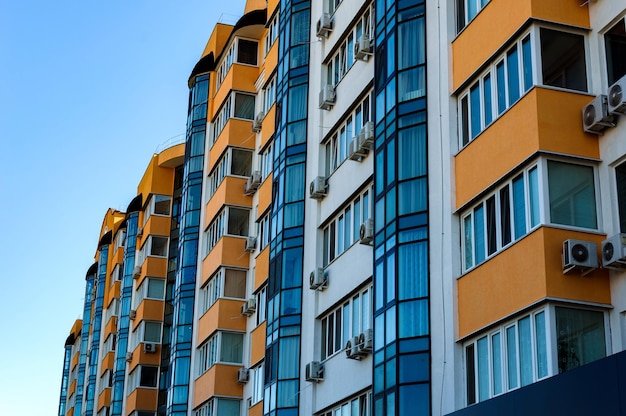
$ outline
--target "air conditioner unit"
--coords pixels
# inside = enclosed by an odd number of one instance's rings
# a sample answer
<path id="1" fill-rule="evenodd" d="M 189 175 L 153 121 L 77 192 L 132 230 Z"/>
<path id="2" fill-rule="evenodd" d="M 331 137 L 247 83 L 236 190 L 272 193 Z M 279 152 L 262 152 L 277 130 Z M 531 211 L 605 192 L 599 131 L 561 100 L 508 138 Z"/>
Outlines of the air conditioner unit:
<path id="1" fill-rule="evenodd" d="M 145 353 L 156 353 L 157 349 L 157 345 L 156 343 L 148 342 L 144 342 L 143 344 L 143 348 Z"/>
<path id="2" fill-rule="evenodd" d="M 324 198 L 327 194 L 328 190 L 328 186 L 326 180 L 326 178 L 322 176 L 318 176 L 311 182 L 309 190 L 310 192 L 310 197 L 314 199 L 320 199 Z"/>
<path id="3" fill-rule="evenodd" d="M 306 364 L 305 371 L 305 377 L 306 381 L 311 382 L 316 382 L 323 381 L 323 365 L 321 365 L 319 361 L 313 361 Z"/>
<path id="4" fill-rule="evenodd" d="M 335 88 L 332 84 L 327 84 L 321 89 L 319 97 L 319 109 L 330 110 L 334 104 L 336 100 Z"/>
<path id="5" fill-rule="evenodd" d="M 132 320 L 136 319 L 136 310 L 132 309 L 131 309 L 129 313 L 129 319 Z"/>
<path id="6" fill-rule="evenodd" d="M 328 276 L 325 272 L 323 268 L 319 267 L 321 268 L 317 268 L 310 273 L 310 290 L 323 290 L 328 284 Z"/>
<path id="7" fill-rule="evenodd" d="M 350 153 L 349 158 L 355 161 L 362 161 L 366 157 L 368 153 L 368 149 L 362 145 L 363 131 L 361 133 L 353 138 L 349 144 Z"/>
<path id="8" fill-rule="evenodd" d="M 361 224 L 359 234 L 360 241 L 359 239 L 360 244 L 370 245 L 373 239 L 374 235 L 374 230 L 373 219 L 369 217 L 365 222 Z"/>
<path id="9" fill-rule="evenodd" d="M 262 123 L 265 115 L 263 111 L 261 111 L 261 112 L 257 114 L 252 124 L 252 131 L 256 133 L 260 132 L 262 127 Z"/>
<path id="10" fill-rule="evenodd" d="M 333 27 L 333 23 L 330 14 L 324 12 L 317 23 L 316 29 L 316 33 L 318 37 L 327 37 L 332 31 Z"/>
<path id="11" fill-rule="evenodd" d="M 367 35 L 362 35 L 354 45 L 354 55 L 356 59 L 363 60 L 367 61 L 371 53 L 371 41 Z"/>
<path id="12" fill-rule="evenodd" d="M 256 310 L 256 299 L 254 298 L 250 298 L 242 305 L 241 314 L 245 316 L 251 316 Z"/>
<path id="13" fill-rule="evenodd" d="M 605 240 L 601 243 L 602 255 L 602 267 L 609 269 L 620 270 L 626 269 L 626 233 L 619 233 Z"/>
<path id="14" fill-rule="evenodd" d="M 237 382 L 240 383 L 244 384 L 248 382 L 249 380 L 249 369 L 245 368 L 241 368 L 238 370 L 237 377 Z"/>
<path id="15" fill-rule="evenodd" d="M 133 278 L 136 279 L 140 277 L 141 273 L 141 266 L 135 266 L 133 270 Z"/>
<path id="16" fill-rule="evenodd" d="M 261 172 L 257 170 L 252 172 L 251 176 L 247 179 L 244 190 L 244 194 L 249 196 L 254 194 L 254 193 L 259 187 L 261 183 Z"/>
<path id="17" fill-rule="evenodd" d="M 626 116 L 626 74 L 616 82 L 609 88 L 608 95 L 608 110 L 610 114 L 620 114 Z"/>
<path id="18" fill-rule="evenodd" d="M 363 136 L 361 143 L 362 146 L 371 149 L 373 148 L 374 140 L 374 123 L 371 121 L 369 121 L 364 124 L 361 133 Z"/>
<path id="19" fill-rule="evenodd" d="M 358 336 L 355 336 L 347 341 L 345 348 L 346 357 L 350 359 L 353 359 L 360 360 L 361 356 L 359 352 L 358 341 Z"/>
<path id="20" fill-rule="evenodd" d="M 583 276 L 597 268 L 598 264 L 596 243 L 587 241 L 568 239 L 563 242 L 562 261 L 563 269 L 563 273 L 566 274 L 574 270 L 580 271 Z"/>
<path id="21" fill-rule="evenodd" d="M 244 249 L 247 252 L 254 252 L 254 251 L 256 247 L 257 241 L 256 237 L 252 236 L 247 236 L 249 237 L 246 237 Z"/>
<path id="22" fill-rule="evenodd" d="M 126 355 L 126 361 L 128 362 L 132 361 L 133 354 L 132 352 L 128 352 Z"/>
<path id="23" fill-rule="evenodd" d="M 144 233 L 143 227 L 138 227 L 136 235 L 138 237 L 142 237 L 143 235 L 143 231 Z"/>
<path id="24" fill-rule="evenodd" d="M 606 128 L 615 126 L 614 121 L 614 117 L 608 112 L 608 101 L 606 95 L 599 95 L 583 108 L 582 114 L 584 131 L 588 133 L 598 134 L 603 132 Z"/>
<path id="25" fill-rule="evenodd" d="M 359 352 L 363 354 L 367 354 L 372 352 L 373 348 L 373 329 L 368 329 L 361 333 L 358 337 L 358 344 Z"/>

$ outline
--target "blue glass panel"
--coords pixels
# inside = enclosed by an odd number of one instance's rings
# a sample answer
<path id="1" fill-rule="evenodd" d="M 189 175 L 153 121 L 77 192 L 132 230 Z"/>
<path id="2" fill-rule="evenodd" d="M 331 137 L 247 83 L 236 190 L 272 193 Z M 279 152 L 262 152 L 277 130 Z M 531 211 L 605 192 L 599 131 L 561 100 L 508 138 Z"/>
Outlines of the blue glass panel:
<path id="1" fill-rule="evenodd" d="M 506 101 L 506 80 L 504 62 L 498 63 L 496 67 L 497 95 L 498 114 L 502 113 L 506 110 L 507 106 Z"/>
<path id="2" fill-rule="evenodd" d="M 513 180 L 513 205 L 514 221 L 515 239 L 518 239 L 526 234 L 526 222 L 525 199 L 525 188 L 523 176 L 520 176 Z"/>
<path id="3" fill-rule="evenodd" d="M 411 180 L 412 181 L 403 182 L 398 185 L 398 215 L 405 215 L 427 210 L 427 182 L 426 178 Z"/>
<path id="4" fill-rule="evenodd" d="M 401 302 L 398 307 L 399 311 L 399 315 L 398 319 L 399 323 L 399 338 L 406 338 L 425 335 L 429 334 L 429 319 L 428 300 L 424 299 L 423 300 L 409 301 Z"/>
<path id="5" fill-rule="evenodd" d="M 521 387 L 533 383 L 532 349 L 531 326 L 530 317 L 526 317 L 518 321 L 519 354 Z"/>
<path id="6" fill-rule="evenodd" d="M 539 192 L 538 183 L 538 173 L 536 167 L 529 171 L 529 183 L 530 205 L 530 224 L 531 228 L 539 224 L 540 220 Z"/>
<path id="7" fill-rule="evenodd" d="M 485 126 L 489 125 L 493 119 L 492 110 L 492 98 L 491 75 L 486 75 L 483 80 L 483 94 L 484 122 Z"/>
<path id="8" fill-rule="evenodd" d="M 500 333 L 496 333 L 491 336 L 492 360 L 492 370 L 493 390 L 493 394 L 496 395 L 502 393 L 503 389 L 502 382 L 502 355 L 501 337 Z"/>
<path id="9" fill-rule="evenodd" d="M 430 366 L 428 353 L 417 354 L 401 355 L 399 358 L 399 382 L 403 383 L 422 382 L 429 381 L 429 374 Z"/>
<path id="10" fill-rule="evenodd" d="M 517 329 L 513 326 L 506 329 L 506 342 L 507 352 L 508 388 L 511 389 L 518 387 L 517 368 L 517 353 L 516 330 Z"/>
<path id="11" fill-rule="evenodd" d="M 398 298 L 401 300 L 419 298 L 428 296 L 428 241 L 424 241 L 415 243 L 403 245 L 398 248 Z"/>
<path id="12" fill-rule="evenodd" d="M 481 130 L 481 94 L 478 82 L 470 90 L 470 119 L 471 135 L 472 139 L 476 137 L 480 132 Z"/>
<path id="13" fill-rule="evenodd" d="M 482 205 L 474 209 L 474 229 L 475 239 L 474 237 L 475 245 L 474 249 L 475 259 L 475 264 L 479 264 L 484 261 L 485 257 L 485 226 L 484 209 Z"/>
<path id="14" fill-rule="evenodd" d="M 478 384 L 479 402 L 488 399 L 490 395 L 489 388 L 489 360 L 488 337 L 485 336 L 477 341 L 477 349 L 478 369 L 477 373 L 478 377 Z"/>
<path id="15" fill-rule="evenodd" d="M 523 73 L 524 87 L 524 91 L 528 91 L 532 87 L 533 83 L 532 66 L 532 53 L 531 48 L 530 35 L 522 41 L 522 57 Z"/>
<path id="16" fill-rule="evenodd" d="M 464 230 L 464 242 L 465 264 L 465 268 L 469 268 L 473 266 L 473 253 L 472 222 L 472 218 L 469 214 L 468 216 L 464 218 L 463 228 Z"/>
<path id="17" fill-rule="evenodd" d="M 511 105 L 519 99 L 520 95 L 520 85 L 519 66 L 518 51 L 516 46 L 507 53 L 507 74 L 509 97 L 508 103 Z"/>
<path id="18" fill-rule="evenodd" d="M 412 385 L 399 386 L 399 395 L 398 416 L 430 415 L 431 410 L 430 407 L 430 388 L 429 384 L 412 384 Z"/>
<path id="19" fill-rule="evenodd" d="M 538 378 L 542 378 L 548 376 L 547 351 L 546 334 L 545 313 L 541 312 L 535 315 L 535 333 L 536 345 L 537 375 Z"/>

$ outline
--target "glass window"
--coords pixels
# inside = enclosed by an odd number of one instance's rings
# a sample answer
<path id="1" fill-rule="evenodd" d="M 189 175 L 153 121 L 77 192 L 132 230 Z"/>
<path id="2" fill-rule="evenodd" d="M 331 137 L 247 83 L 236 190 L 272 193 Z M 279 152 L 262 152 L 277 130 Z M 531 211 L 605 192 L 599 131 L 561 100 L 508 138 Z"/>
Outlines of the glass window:
<path id="1" fill-rule="evenodd" d="M 558 361 L 558 369 L 559 373 L 563 372 L 602 358 L 606 356 L 606 345 L 604 323 L 604 315 L 602 312 L 567 308 L 563 307 L 555 307 Z"/>
<path id="2" fill-rule="evenodd" d="M 240 63 L 252 65 L 257 65 L 258 47 L 258 43 L 255 41 L 240 39 L 238 41 L 238 62 Z"/>
<path id="3" fill-rule="evenodd" d="M 550 217 L 551 223 L 596 229 L 597 224 L 595 190 L 594 185 L 594 172 L 593 167 L 553 161 L 548 161 L 548 176 Z"/>
<path id="4" fill-rule="evenodd" d="M 249 210 L 230 207 L 228 213 L 228 226 L 227 233 L 231 235 L 247 236 L 249 231 Z"/>
<path id="5" fill-rule="evenodd" d="M 621 78 L 626 75 L 626 32 L 625 19 L 621 18 L 618 23 L 614 26 L 604 35 L 606 58 L 608 84 L 609 86 L 613 84 Z"/>
<path id="6" fill-rule="evenodd" d="M 151 236 L 151 244 L 149 253 L 150 256 L 167 257 L 168 249 L 168 238 L 159 236 Z"/>
<path id="7" fill-rule="evenodd" d="M 254 118 L 255 100 L 255 96 L 251 95 L 236 93 L 235 96 L 234 117 L 239 118 L 253 120 Z"/>
<path id="8" fill-rule="evenodd" d="M 617 191 L 618 210 L 620 225 L 620 232 L 626 233 L 626 162 L 619 165 L 615 168 Z"/>
<path id="9" fill-rule="evenodd" d="M 582 91 L 587 91 L 586 69 L 585 54 L 584 37 L 581 35 L 553 30 L 545 28 L 541 28 L 541 46 L 542 68 L 543 84 L 558 87 Z"/>
<path id="10" fill-rule="evenodd" d="M 252 158 L 253 152 L 248 150 L 238 149 L 233 149 L 232 151 L 231 174 L 239 176 L 250 176 L 251 174 Z"/>

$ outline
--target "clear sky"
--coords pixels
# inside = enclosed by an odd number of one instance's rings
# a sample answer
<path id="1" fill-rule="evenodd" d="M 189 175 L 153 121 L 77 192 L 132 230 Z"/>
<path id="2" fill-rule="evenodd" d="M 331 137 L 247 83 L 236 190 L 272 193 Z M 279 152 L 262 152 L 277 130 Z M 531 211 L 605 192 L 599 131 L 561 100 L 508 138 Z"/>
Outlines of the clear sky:
<path id="1" fill-rule="evenodd" d="M 216 22 L 235 23 L 243 11 L 245 0 L 122 0 L 98 1 L 0 0 L 0 327 L 0 415 L 53 416 L 57 414 L 65 340 L 74 321 L 82 316 L 85 272 L 93 262 L 103 215 L 109 207 L 124 210 L 136 193 L 136 187 L 155 149 L 168 139 L 185 131 L 187 99 L 187 78 L 199 58 Z"/>

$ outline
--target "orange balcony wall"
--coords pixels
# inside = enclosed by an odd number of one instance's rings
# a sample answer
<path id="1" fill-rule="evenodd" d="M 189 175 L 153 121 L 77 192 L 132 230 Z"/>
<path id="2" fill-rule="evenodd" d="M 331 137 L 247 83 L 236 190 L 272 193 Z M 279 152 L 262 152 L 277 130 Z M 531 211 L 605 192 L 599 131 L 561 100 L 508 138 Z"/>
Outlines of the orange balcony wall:
<path id="1" fill-rule="evenodd" d="M 211 275 L 222 265 L 227 265 L 244 268 L 249 268 L 249 254 L 244 250 L 245 244 L 245 238 L 227 236 L 223 236 L 213 248 L 203 261 L 202 266 L 202 285 L 206 282 Z"/>
<path id="2" fill-rule="evenodd" d="M 111 402 L 111 388 L 106 388 L 99 394 L 98 398 L 97 411 L 99 411 L 105 406 L 109 406 Z"/>
<path id="3" fill-rule="evenodd" d="M 243 366 L 215 364 L 205 373 L 195 380 L 194 401 L 194 407 L 198 406 L 212 396 L 241 397 L 243 393 L 243 388 L 241 384 L 237 383 L 237 372 Z"/>
<path id="4" fill-rule="evenodd" d="M 267 3 L 267 15 L 270 16 L 272 15 L 278 6 L 279 4 L 279 0 L 268 0 Z"/>
<path id="5" fill-rule="evenodd" d="M 180 143 L 163 150 L 158 156 L 158 167 L 174 168 L 183 164 L 184 160 L 185 145 L 184 143 Z M 169 192 L 171 193 L 171 189 Z"/>
<path id="6" fill-rule="evenodd" d="M 146 276 L 161 277 L 167 277 L 167 263 L 168 259 L 163 257 L 158 257 L 148 256 L 142 266 L 142 273 L 138 279 L 137 286 L 141 283 Z"/>
<path id="7" fill-rule="evenodd" d="M 265 115 L 261 125 L 261 141 L 260 148 L 263 149 L 265 148 L 267 144 L 273 136 L 275 132 L 276 110 L 276 106 L 277 105 L 273 104 Z"/>
<path id="8" fill-rule="evenodd" d="M 202 343 L 213 333 L 218 329 L 241 331 L 246 331 L 246 318 L 241 313 L 241 308 L 244 301 L 229 299 L 218 299 L 198 321 L 198 344 Z"/>
<path id="9" fill-rule="evenodd" d="M 270 49 L 265 57 L 263 66 L 266 76 L 266 77 L 273 73 L 273 71 L 277 68 L 278 62 L 278 39 L 275 40 Z M 270 78 L 266 78 L 267 81 Z"/>
<path id="10" fill-rule="evenodd" d="M 248 412 L 248 416 L 262 416 L 263 414 L 263 401 L 261 401 L 249 408 Z"/>
<path id="11" fill-rule="evenodd" d="M 147 202 L 149 194 L 155 194 L 170 195 L 172 191 L 174 183 L 174 170 L 170 168 L 159 167 L 159 155 L 154 154 L 138 186 L 138 194 L 141 193 L 144 197 L 144 202 Z"/>
<path id="12" fill-rule="evenodd" d="M 244 13 L 246 14 L 255 10 L 262 10 L 266 8 L 266 0 L 247 0 L 245 5 L 245 9 Z"/>
<path id="13" fill-rule="evenodd" d="M 251 351 L 250 362 L 252 366 L 257 363 L 263 359 L 265 355 L 266 333 L 266 323 L 264 322 L 251 331 Z"/>
<path id="14" fill-rule="evenodd" d="M 531 18 L 561 23 L 585 28 L 589 27 L 589 17 L 588 6 L 580 7 L 581 2 L 569 1 L 525 0 L 514 1 L 505 0 L 491 0 L 477 16 L 469 23 L 452 43 L 453 81 L 453 90 L 455 90 L 496 53 L 500 47 L 508 42 L 516 32 Z"/>
<path id="15" fill-rule="evenodd" d="M 455 158 L 456 202 L 457 210 L 538 151 L 543 151 L 580 156 L 590 158 L 599 158 L 599 149 L 597 136 L 584 133 L 582 127 L 581 110 L 591 100 L 588 95 L 535 87 L 503 115 L 458 153 Z"/>
<path id="16" fill-rule="evenodd" d="M 113 264 L 122 264 L 124 260 L 124 248 L 122 247 L 118 247 L 115 251 L 114 256 L 113 254 L 112 260 Z"/>
<path id="17" fill-rule="evenodd" d="M 71 396 L 76 390 L 77 381 L 75 378 L 70 384 L 69 389 L 68 387 L 67 397 L 71 397 Z"/>
<path id="18" fill-rule="evenodd" d="M 107 309 L 110 306 L 113 299 L 121 297 L 120 296 L 120 288 L 121 282 L 119 281 L 114 281 L 112 285 L 110 286 L 108 291 L 106 291 L 106 297 L 105 297 Z"/>
<path id="19" fill-rule="evenodd" d="M 144 236 L 153 235 L 166 236 L 170 236 L 170 217 L 165 216 L 151 215 L 143 227 Z"/>
<path id="20" fill-rule="evenodd" d="M 210 224 L 215 217 L 221 210 L 224 205 L 233 205 L 251 207 L 252 201 L 252 197 L 244 194 L 244 190 L 247 178 L 227 176 L 224 179 L 217 189 L 215 193 L 208 202 L 205 212 L 205 224 Z"/>
<path id="21" fill-rule="evenodd" d="M 268 245 L 262 250 L 256 258 L 256 263 L 254 281 L 254 290 L 256 291 L 260 286 L 264 284 L 268 277 L 269 271 L 269 254 L 270 250 Z"/>
<path id="22" fill-rule="evenodd" d="M 144 352 L 144 347 L 141 341 L 132 353 L 132 359 L 128 365 L 129 371 L 132 372 L 138 364 L 147 365 L 151 365 L 156 366 L 160 365 L 161 347 L 158 343 L 156 353 L 148 353 Z"/>
<path id="23" fill-rule="evenodd" d="M 233 146 L 251 149 L 254 149 L 255 143 L 256 133 L 252 132 L 252 122 L 248 120 L 230 118 L 226 123 L 209 152 L 209 166 L 214 166 L 228 146 Z"/>
<path id="24" fill-rule="evenodd" d="M 561 249 L 563 241 L 569 238 L 594 241 L 600 246 L 603 236 L 547 227 L 541 227 L 513 245 L 460 278 L 458 282 L 458 318 L 459 338 L 463 338 L 507 317 L 548 297 L 604 304 L 611 304 L 609 275 L 605 269 L 598 269 L 584 277 L 576 272 L 564 275 L 562 271 Z"/>
<path id="25" fill-rule="evenodd" d="M 102 360 L 101 364 L 101 368 L 100 377 L 107 370 L 112 370 L 114 365 L 115 355 L 114 351 L 109 351 Z"/>
<path id="26" fill-rule="evenodd" d="M 71 363 L 70 369 L 73 370 L 76 366 L 78 364 L 80 353 L 77 351 L 72 358 Z"/>
<path id="27" fill-rule="evenodd" d="M 259 195 L 258 200 L 258 205 L 257 212 L 260 214 L 264 213 L 269 207 L 271 203 L 272 199 L 273 174 L 269 174 L 265 179 L 258 189 L 257 194 Z"/>
<path id="28" fill-rule="evenodd" d="M 215 104 L 214 109 L 218 111 L 231 90 L 244 91 L 256 93 L 255 82 L 259 74 L 259 68 L 255 66 L 244 65 L 236 63 L 233 63 L 224 79 L 213 98 Z M 212 120 L 217 115 L 213 113 L 209 115 Z"/>
<path id="29" fill-rule="evenodd" d="M 74 407 L 71 407 L 67 412 L 67 416 L 74 416 L 74 409 L 75 411 Z"/>
<path id="30" fill-rule="evenodd" d="M 117 318 L 116 316 L 112 316 L 106 324 L 102 339 L 106 339 L 110 334 L 118 332 L 117 331 Z"/>
<path id="31" fill-rule="evenodd" d="M 136 410 L 156 411 L 157 405 L 157 401 L 158 389 L 152 388 L 136 388 L 127 398 L 126 409 L 126 413 L 129 414 Z"/>
<path id="32" fill-rule="evenodd" d="M 144 299 L 139 305 L 136 311 L 136 317 L 133 323 L 133 330 L 137 327 L 142 320 L 153 321 L 162 321 L 164 314 L 164 301 L 151 299 Z"/>

